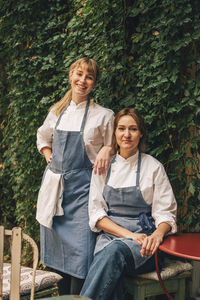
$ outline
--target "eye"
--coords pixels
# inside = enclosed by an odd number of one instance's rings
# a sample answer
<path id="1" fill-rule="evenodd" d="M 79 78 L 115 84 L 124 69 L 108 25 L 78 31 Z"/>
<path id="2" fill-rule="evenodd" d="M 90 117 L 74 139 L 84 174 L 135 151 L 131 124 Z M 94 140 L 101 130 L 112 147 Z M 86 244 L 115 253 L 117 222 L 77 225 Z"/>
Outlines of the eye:
<path id="1" fill-rule="evenodd" d="M 86 77 L 90 80 L 94 80 L 93 76 L 90 76 L 90 75 Z"/>
<path id="2" fill-rule="evenodd" d="M 130 126 L 132 127 L 129 127 L 129 131 L 130 130 L 134 132 L 138 131 L 138 128 L 134 126 Z"/>
<path id="3" fill-rule="evenodd" d="M 118 127 L 118 130 L 122 131 L 123 129 L 124 131 L 124 127 Z"/>

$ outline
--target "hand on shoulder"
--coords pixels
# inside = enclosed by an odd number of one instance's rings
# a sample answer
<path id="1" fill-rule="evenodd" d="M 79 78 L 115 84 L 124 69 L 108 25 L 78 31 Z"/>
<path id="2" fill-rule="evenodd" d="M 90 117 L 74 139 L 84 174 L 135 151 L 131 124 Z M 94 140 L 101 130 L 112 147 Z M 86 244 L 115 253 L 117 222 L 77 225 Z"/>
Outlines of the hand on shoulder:
<path id="1" fill-rule="evenodd" d="M 96 159 L 93 166 L 94 172 L 96 174 L 98 173 L 100 175 L 106 173 L 106 172 L 108 169 L 108 168 L 112 154 L 112 147 L 108 146 L 103 146 L 97 155 Z"/>

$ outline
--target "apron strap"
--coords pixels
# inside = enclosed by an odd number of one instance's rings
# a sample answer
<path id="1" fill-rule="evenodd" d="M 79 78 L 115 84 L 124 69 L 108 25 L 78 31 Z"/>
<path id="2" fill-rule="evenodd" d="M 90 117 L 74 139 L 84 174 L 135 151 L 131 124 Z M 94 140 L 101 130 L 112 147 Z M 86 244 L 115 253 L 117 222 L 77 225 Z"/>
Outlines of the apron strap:
<path id="1" fill-rule="evenodd" d="M 114 163 L 116 159 L 116 155 L 115 155 L 112 160 L 109 167 L 105 182 L 106 185 L 110 177 L 111 167 L 112 163 Z"/>
<path id="2" fill-rule="evenodd" d="M 88 98 L 86 106 L 84 115 L 81 126 L 80 132 L 83 133 L 86 121 L 87 115 L 89 108 L 90 103 L 90 99 Z"/>
<path id="3" fill-rule="evenodd" d="M 62 117 L 64 113 L 67 109 L 70 103 L 69 101 L 69 103 L 66 107 L 61 113 L 58 118 L 56 123 L 55 130 L 56 130 L 60 122 L 61 118 Z"/>
<path id="4" fill-rule="evenodd" d="M 139 187 L 140 174 L 141 162 L 141 153 L 139 150 L 138 157 L 138 162 L 136 176 L 136 187 Z"/>

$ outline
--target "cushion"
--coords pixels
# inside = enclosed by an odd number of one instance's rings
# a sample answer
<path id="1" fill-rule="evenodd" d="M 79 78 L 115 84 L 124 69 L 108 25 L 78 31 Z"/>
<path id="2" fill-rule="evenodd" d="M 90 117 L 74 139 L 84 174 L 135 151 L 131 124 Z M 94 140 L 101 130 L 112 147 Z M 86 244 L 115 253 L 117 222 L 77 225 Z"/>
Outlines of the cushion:
<path id="1" fill-rule="evenodd" d="M 164 260 L 164 267 L 163 267 L 161 272 L 160 273 L 162 280 L 165 280 L 175 276 L 179 273 L 186 271 L 188 271 L 192 269 L 192 265 L 188 262 L 183 262 L 183 261 L 166 258 Z M 144 278 L 146 279 L 159 280 L 156 271 L 152 272 L 138 275 L 138 277 Z"/>
<path id="2" fill-rule="evenodd" d="M 58 281 L 63 278 L 58 274 L 53 272 L 38 270 L 36 271 L 35 286 L 35 291 L 37 291 L 50 287 L 54 284 L 58 282 Z M 32 268 L 22 266 L 21 269 L 20 295 L 26 294 L 30 294 L 31 289 L 32 277 Z M 9 298 L 10 288 L 10 282 L 11 264 L 7 263 L 3 263 L 3 299 L 7 299 Z"/>

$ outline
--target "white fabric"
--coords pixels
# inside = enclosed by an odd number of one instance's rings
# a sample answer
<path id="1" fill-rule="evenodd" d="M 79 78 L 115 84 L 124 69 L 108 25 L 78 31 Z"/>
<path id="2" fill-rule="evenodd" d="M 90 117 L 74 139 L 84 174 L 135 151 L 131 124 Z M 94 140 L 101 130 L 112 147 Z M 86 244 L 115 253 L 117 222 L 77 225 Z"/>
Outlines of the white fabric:
<path id="1" fill-rule="evenodd" d="M 62 206 L 61 207 L 62 201 L 62 178 L 60 174 L 56 174 L 52 172 L 52 171 L 48 169 L 45 174 L 38 196 L 37 207 L 36 218 L 39 223 L 49 228 L 53 227 L 52 226 L 52 220 L 54 215 L 59 216 L 64 215 L 64 212 Z"/>
<path id="2" fill-rule="evenodd" d="M 114 113 L 109 109 L 103 107 L 95 103 L 91 100 L 85 126 L 83 138 L 85 144 L 85 148 L 89 158 L 93 164 L 99 150 L 103 146 L 109 146 L 111 145 L 113 126 Z M 50 228 L 52 227 L 52 220 L 54 215 L 63 215 L 63 211 L 61 205 L 62 199 L 61 195 L 62 189 L 62 184 L 61 175 L 53 173 L 51 170 L 47 170 L 42 183 L 38 196 L 36 218 L 40 224 Z M 80 131 L 82 121 L 85 110 L 86 101 L 83 102 L 77 105 L 72 101 L 61 118 L 59 125 L 57 129 L 68 131 Z M 44 147 L 52 147 L 52 142 L 53 134 L 58 117 L 51 111 L 50 111 L 42 126 L 37 130 L 37 145 L 39 152 Z"/>
<path id="3" fill-rule="evenodd" d="M 150 205 L 152 205 L 152 217 L 154 218 L 156 227 L 161 223 L 165 222 L 171 225 L 171 233 L 177 232 L 176 219 L 177 204 L 169 181 L 163 166 L 158 160 L 147 154 L 142 153 L 141 158 L 141 162 L 140 179 L 139 183 L 141 192 L 145 201 Z M 114 188 L 128 187 L 136 185 L 136 176 L 138 156 L 138 152 L 127 159 L 125 159 L 118 154 L 116 156 L 116 161 L 111 166 L 111 171 L 108 185 Z M 97 232 L 101 231 L 96 225 L 97 221 L 108 215 L 107 214 L 108 209 L 102 194 L 104 188 L 106 175 L 99 176 L 93 172 L 91 181 L 89 199 L 89 206 L 90 226 L 93 231 Z"/>
<path id="4" fill-rule="evenodd" d="M 94 163 L 97 154 L 102 146 L 102 145 L 107 146 L 111 145 L 114 114 L 112 110 L 103 107 L 95 103 L 91 100 L 85 126 L 84 131 L 83 139 L 85 144 L 85 148 L 88 156 L 92 163 Z M 67 109 L 63 115 L 60 121 L 59 125 L 57 129 L 68 131 L 80 131 L 82 121 L 83 117 L 85 111 L 86 101 L 76 105 L 72 100 Z M 53 111 L 50 111 L 45 120 L 42 126 L 38 129 L 37 134 L 37 146 L 40 153 L 42 148 L 47 147 L 51 148 L 52 144 L 52 139 L 55 126 L 58 118 Z"/>

